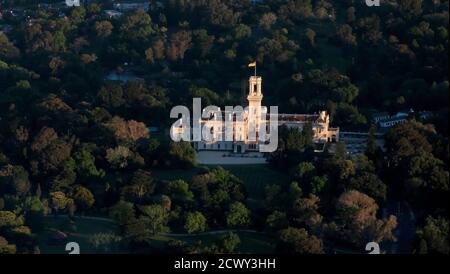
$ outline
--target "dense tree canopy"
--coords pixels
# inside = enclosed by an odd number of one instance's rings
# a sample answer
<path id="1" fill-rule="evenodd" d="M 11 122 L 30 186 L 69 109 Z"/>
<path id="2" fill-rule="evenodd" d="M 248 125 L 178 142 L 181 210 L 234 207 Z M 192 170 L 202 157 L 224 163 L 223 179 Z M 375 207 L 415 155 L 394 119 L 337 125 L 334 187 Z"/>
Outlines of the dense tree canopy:
<path id="1" fill-rule="evenodd" d="M 407 202 L 416 218 L 414 251 L 424 253 L 449 253 L 442 243 L 448 240 L 449 145 L 448 132 L 448 1 L 399 0 L 395 6 L 388 3 L 377 9 L 368 8 L 363 1 L 287 0 L 252 1 L 248 0 L 175 1 L 151 2 L 148 10 L 134 9 L 109 17 L 104 11 L 114 9 L 111 1 L 92 1 L 81 7 L 47 9 L 34 0 L 2 1 L 0 24 L 0 253 L 37 253 L 39 243 L 33 235 L 43 229 L 47 214 L 68 214 L 74 222 L 76 214 L 110 215 L 119 225 L 121 235 L 97 235 L 89 241 L 99 250 L 118 242 L 133 250 L 154 252 L 151 239 L 167 231 L 195 233 L 211 229 L 246 228 L 264 231 L 277 240 L 277 251 L 292 253 L 322 253 L 342 245 L 358 250 L 368 241 L 389 241 L 397 222 L 394 216 L 380 216 L 394 202 Z M 270 165 L 264 168 L 282 175 L 255 191 L 246 178 L 221 167 L 207 168 L 197 163 L 197 153 L 190 143 L 169 141 L 170 108 L 177 105 L 191 106 L 193 97 L 200 97 L 205 105 L 246 105 L 248 63 L 257 61 L 257 72 L 264 77 L 264 105 L 276 105 L 282 113 L 315 113 L 324 109 L 330 114 L 331 125 L 343 131 L 370 132 L 366 156 L 354 156 L 347 152 L 343 143 L 336 144 L 336 154 L 315 154 L 312 125 L 307 123 L 302 131 L 280 127 L 278 150 L 268 156 Z M 392 113 L 414 109 L 407 121 L 385 132 L 385 150 L 377 148 L 374 132 L 382 130 L 373 124 L 372 113 L 383 112 Z M 183 252 L 236 252 L 243 243 L 237 234 L 227 235 L 209 247 L 174 242 L 167 248 Z M 430 114 L 425 118 L 420 115 L 420 110 Z M 167 180 L 162 173 L 173 175 Z"/>

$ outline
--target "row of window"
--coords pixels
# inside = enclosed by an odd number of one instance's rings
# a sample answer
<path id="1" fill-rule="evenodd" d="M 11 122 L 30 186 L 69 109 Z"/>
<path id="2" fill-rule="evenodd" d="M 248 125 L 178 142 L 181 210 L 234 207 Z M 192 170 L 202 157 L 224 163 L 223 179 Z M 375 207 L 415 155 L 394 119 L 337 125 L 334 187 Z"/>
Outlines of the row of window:
<path id="1" fill-rule="evenodd" d="M 215 149 L 220 150 L 225 149 L 223 150 L 232 149 L 232 144 L 226 144 L 228 143 L 223 144 L 219 143 L 215 144 L 211 144 L 197 143 L 197 148 L 201 150 L 202 149 Z"/>
<path id="2" fill-rule="evenodd" d="M 407 120 L 403 119 L 401 120 L 397 120 L 386 122 L 381 123 L 379 124 L 383 127 L 391 127 L 400 123 L 402 123 L 406 121 Z"/>
<path id="3" fill-rule="evenodd" d="M 233 149 L 233 145 L 232 143 L 228 143 L 220 144 L 222 143 L 212 144 L 197 143 L 193 146 L 200 150 L 204 149 L 221 150 L 229 150 Z M 257 148 L 257 144 L 249 144 L 249 149 L 252 150 L 256 150 Z"/>

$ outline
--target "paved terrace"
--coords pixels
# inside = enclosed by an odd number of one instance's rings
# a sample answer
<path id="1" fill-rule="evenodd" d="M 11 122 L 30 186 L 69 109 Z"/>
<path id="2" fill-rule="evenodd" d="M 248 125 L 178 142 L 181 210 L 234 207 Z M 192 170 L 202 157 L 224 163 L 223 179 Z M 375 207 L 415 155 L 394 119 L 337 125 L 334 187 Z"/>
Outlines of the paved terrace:
<path id="1" fill-rule="evenodd" d="M 199 164 L 212 165 L 239 165 L 262 164 L 267 164 L 266 158 L 264 158 L 262 153 L 256 152 L 250 152 L 242 154 L 235 154 L 231 152 L 225 151 L 198 151 L 197 154 L 197 161 Z"/>

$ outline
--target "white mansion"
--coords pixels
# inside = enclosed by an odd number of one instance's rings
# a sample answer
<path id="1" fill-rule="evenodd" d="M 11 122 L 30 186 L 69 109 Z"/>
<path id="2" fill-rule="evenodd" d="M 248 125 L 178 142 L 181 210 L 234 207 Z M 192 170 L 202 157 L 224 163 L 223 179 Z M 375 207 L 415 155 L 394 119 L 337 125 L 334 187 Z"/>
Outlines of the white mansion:
<path id="1" fill-rule="evenodd" d="M 264 121 L 268 132 L 270 121 L 273 118 L 278 119 L 278 126 L 286 125 L 289 128 L 296 128 L 303 131 L 304 126 L 310 123 L 313 131 L 313 143 L 319 143 L 336 142 L 339 138 L 339 128 L 333 128 L 329 127 L 329 116 L 326 111 L 322 111 L 316 114 L 279 114 L 267 113 L 267 107 L 261 105 L 263 97 L 262 90 L 262 77 L 258 76 L 251 76 L 249 79 L 248 108 L 243 113 L 243 118 L 241 123 L 237 127 L 236 119 L 233 114 L 219 109 L 224 118 L 227 114 L 233 122 L 233 136 L 232 141 L 224 141 L 225 130 L 223 125 L 223 121 L 218 121 L 201 118 L 200 125 L 208 124 L 211 128 L 212 139 L 208 141 L 192 141 L 192 145 L 196 150 L 225 151 L 237 153 L 254 152 L 260 151 L 260 145 L 264 143 L 262 140 L 258 140 L 258 132 L 256 132 L 256 138 L 249 138 L 249 133 L 251 125 L 255 128 L 260 128 L 260 121 Z M 183 134 L 183 129 L 178 127 L 177 134 Z M 255 112 L 255 115 L 250 115 L 249 110 L 260 110 Z"/>

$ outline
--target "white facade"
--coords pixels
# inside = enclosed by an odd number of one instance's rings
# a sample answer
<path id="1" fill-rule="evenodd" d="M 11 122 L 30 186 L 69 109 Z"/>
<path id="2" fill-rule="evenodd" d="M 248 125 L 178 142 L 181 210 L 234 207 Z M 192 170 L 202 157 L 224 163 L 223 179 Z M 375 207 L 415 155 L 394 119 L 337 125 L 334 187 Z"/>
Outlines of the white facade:
<path id="1" fill-rule="evenodd" d="M 196 141 L 192 142 L 195 149 L 200 151 L 204 150 L 219 151 L 227 151 L 237 153 L 241 153 L 259 151 L 259 145 L 264 143 L 258 139 L 259 133 L 256 131 L 256 141 L 249 141 L 249 129 L 254 128 L 259 129 L 260 123 L 265 119 L 267 129 L 269 129 L 270 121 L 267 116 L 274 114 L 267 114 L 267 107 L 261 105 L 263 97 L 262 90 L 262 77 L 258 76 L 252 76 L 249 78 L 248 109 L 244 112 L 243 122 L 239 123 L 232 113 L 220 110 L 223 119 L 229 114 L 229 120 L 233 120 L 233 141 L 223 141 L 225 134 L 224 122 L 220 120 L 207 119 L 203 119 L 199 122 L 202 126 L 206 124 L 211 128 L 211 133 L 213 137 L 210 141 Z M 296 128 L 301 131 L 307 123 L 311 124 L 313 131 L 313 142 L 318 143 L 335 142 L 339 140 L 339 128 L 330 128 L 329 125 L 330 118 L 326 111 L 322 111 L 317 114 L 277 114 L 278 122 L 279 126 L 285 125 L 289 128 Z M 183 134 L 181 127 L 177 133 Z"/>

